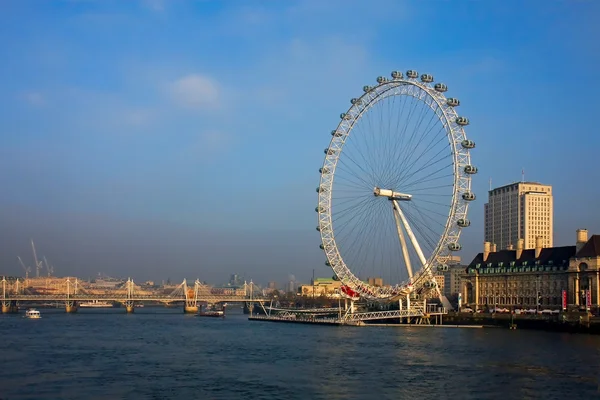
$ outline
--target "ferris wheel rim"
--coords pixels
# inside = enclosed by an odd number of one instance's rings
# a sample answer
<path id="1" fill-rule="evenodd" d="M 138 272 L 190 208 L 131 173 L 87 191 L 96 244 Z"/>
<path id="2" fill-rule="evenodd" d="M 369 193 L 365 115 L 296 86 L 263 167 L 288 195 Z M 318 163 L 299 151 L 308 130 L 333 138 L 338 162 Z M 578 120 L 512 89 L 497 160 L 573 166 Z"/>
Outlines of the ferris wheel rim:
<path id="1" fill-rule="evenodd" d="M 319 224 L 318 229 L 321 235 L 322 248 L 325 252 L 328 264 L 343 284 L 357 290 L 364 296 L 371 299 L 384 299 L 407 293 L 423 285 L 423 279 L 432 278 L 432 268 L 435 263 L 446 261 L 452 251 L 446 251 L 443 246 L 450 246 L 450 240 L 457 245 L 462 229 L 456 222 L 461 218 L 466 221 L 469 203 L 464 197 L 466 193 L 471 194 L 471 175 L 462 170 L 463 167 L 471 166 L 469 149 L 460 145 L 468 140 L 463 125 L 458 124 L 459 116 L 444 94 L 445 90 L 437 90 L 437 85 L 430 84 L 432 80 L 419 82 L 415 77 L 395 77 L 391 80 L 378 77 L 378 85 L 373 87 L 364 86 L 365 93 L 358 98 L 352 100 L 352 104 L 346 113 L 342 114 L 340 122 L 332 133 L 332 138 L 327 149 L 321 172 L 319 188 L 319 200 L 317 209 Z M 445 225 L 444 230 L 434 250 L 410 282 L 403 282 L 391 287 L 384 288 L 372 286 L 360 280 L 346 264 L 338 248 L 333 227 L 331 204 L 335 171 L 343 150 L 345 142 L 350 135 L 356 123 L 376 104 L 387 97 L 404 95 L 412 96 L 427 105 L 437 116 L 443 127 L 452 149 L 453 179 L 452 199 Z M 391 92 L 399 88 L 417 88 L 419 97 L 412 94 Z M 424 98 L 430 99 L 430 103 L 425 102 Z"/>

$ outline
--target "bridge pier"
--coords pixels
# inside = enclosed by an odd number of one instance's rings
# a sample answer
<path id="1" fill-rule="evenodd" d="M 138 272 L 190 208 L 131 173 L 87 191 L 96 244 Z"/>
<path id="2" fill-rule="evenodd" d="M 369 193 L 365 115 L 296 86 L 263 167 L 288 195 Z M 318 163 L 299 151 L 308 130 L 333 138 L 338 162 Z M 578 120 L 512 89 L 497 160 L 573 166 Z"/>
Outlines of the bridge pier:
<path id="1" fill-rule="evenodd" d="M 125 304 L 126 312 L 129 314 L 134 313 L 134 302 L 130 300 L 129 300 L 125 302 Z"/>
<path id="2" fill-rule="evenodd" d="M 183 310 L 185 314 L 193 314 L 198 313 L 199 309 L 200 308 L 196 305 L 186 305 L 188 304 L 184 305 L 184 309 Z"/>
<path id="3" fill-rule="evenodd" d="M 13 300 L 3 300 L 1 309 L 3 314 L 9 314 L 18 313 L 19 309 L 17 303 L 17 301 Z"/>
<path id="4" fill-rule="evenodd" d="M 78 303 L 75 301 L 68 301 L 65 303 L 65 307 L 66 313 L 76 313 L 78 310 Z"/>

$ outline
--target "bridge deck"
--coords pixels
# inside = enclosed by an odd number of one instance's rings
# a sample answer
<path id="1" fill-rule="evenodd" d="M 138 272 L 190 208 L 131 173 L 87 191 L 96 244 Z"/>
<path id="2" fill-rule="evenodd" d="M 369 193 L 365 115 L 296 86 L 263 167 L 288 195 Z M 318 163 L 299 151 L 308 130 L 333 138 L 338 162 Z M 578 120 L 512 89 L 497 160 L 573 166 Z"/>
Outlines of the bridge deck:
<path id="1" fill-rule="evenodd" d="M 145 301 L 168 302 L 186 302 L 186 297 L 178 297 L 154 295 L 138 295 L 130 296 L 118 294 L 111 294 L 109 295 L 72 295 L 68 296 L 64 295 L 16 295 L 0 297 L 0 301 L 25 301 L 29 302 L 44 301 L 49 302 L 75 301 L 79 302 L 84 301 L 92 301 L 96 300 L 124 302 L 125 301 L 132 301 L 141 302 Z M 229 296 L 198 296 L 195 300 L 198 302 L 245 302 L 265 302 L 269 300 L 260 298 L 252 298 Z M 192 301 L 195 299 L 187 299 Z"/>

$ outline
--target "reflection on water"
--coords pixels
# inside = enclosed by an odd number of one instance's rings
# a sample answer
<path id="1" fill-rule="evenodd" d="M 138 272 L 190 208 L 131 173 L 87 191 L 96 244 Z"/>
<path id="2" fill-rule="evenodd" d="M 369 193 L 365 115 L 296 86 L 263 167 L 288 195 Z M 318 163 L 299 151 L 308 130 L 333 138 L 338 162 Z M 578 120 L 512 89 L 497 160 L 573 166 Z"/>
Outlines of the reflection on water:
<path id="1" fill-rule="evenodd" d="M 76 316 L 46 309 L 41 320 L 29 320 L 13 316 L 0 316 L 0 332 L 3 342 L 0 352 L 0 399 L 135 399 L 139 398 L 266 399 L 401 399 L 417 397 L 440 399 L 550 399 L 574 396 L 588 399 L 600 397 L 598 378 L 600 367 L 600 337 L 517 330 L 489 329 L 454 329 L 362 327 L 335 327 L 249 322 L 243 314 L 229 314 L 226 319 L 199 318 L 181 315 L 181 310 L 144 308 L 126 316 L 123 310 L 81 310 Z"/>

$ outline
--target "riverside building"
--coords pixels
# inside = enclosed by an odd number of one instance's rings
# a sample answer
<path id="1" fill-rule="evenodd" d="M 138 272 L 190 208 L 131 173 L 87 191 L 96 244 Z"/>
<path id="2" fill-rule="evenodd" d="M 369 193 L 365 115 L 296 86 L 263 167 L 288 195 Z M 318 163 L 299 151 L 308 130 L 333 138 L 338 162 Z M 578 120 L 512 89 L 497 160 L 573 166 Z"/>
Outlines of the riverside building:
<path id="1" fill-rule="evenodd" d="M 568 309 L 588 309 L 598 310 L 600 303 L 600 235 L 594 235 L 588 239 L 588 230 L 578 229 L 575 246 L 543 247 L 543 238 L 538 237 L 534 249 L 524 249 L 524 239 L 517 240 L 517 249 L 496 250 L 487 240 L 484 244 L 484 251 L 476 256 L 467 267 L 462 277 L 462 291 L 463 303 L 477 309 L 491 308 L 562 309 L 563 289 L 567 296 Z"/>
<path id="2" fill-rule="evenodd" d="M 553 205 L 552 186 L 533 182 L 518 182 L 489 190 L 488 201 L 484 206 L 485 218 L 485 241 L 496 245 L 500 249 L 513 249 L 519 239 L 523 239 L 523 249 L 535 249 L 537 238 L 541 238 L 543 248 L 553 247 Z"/>

